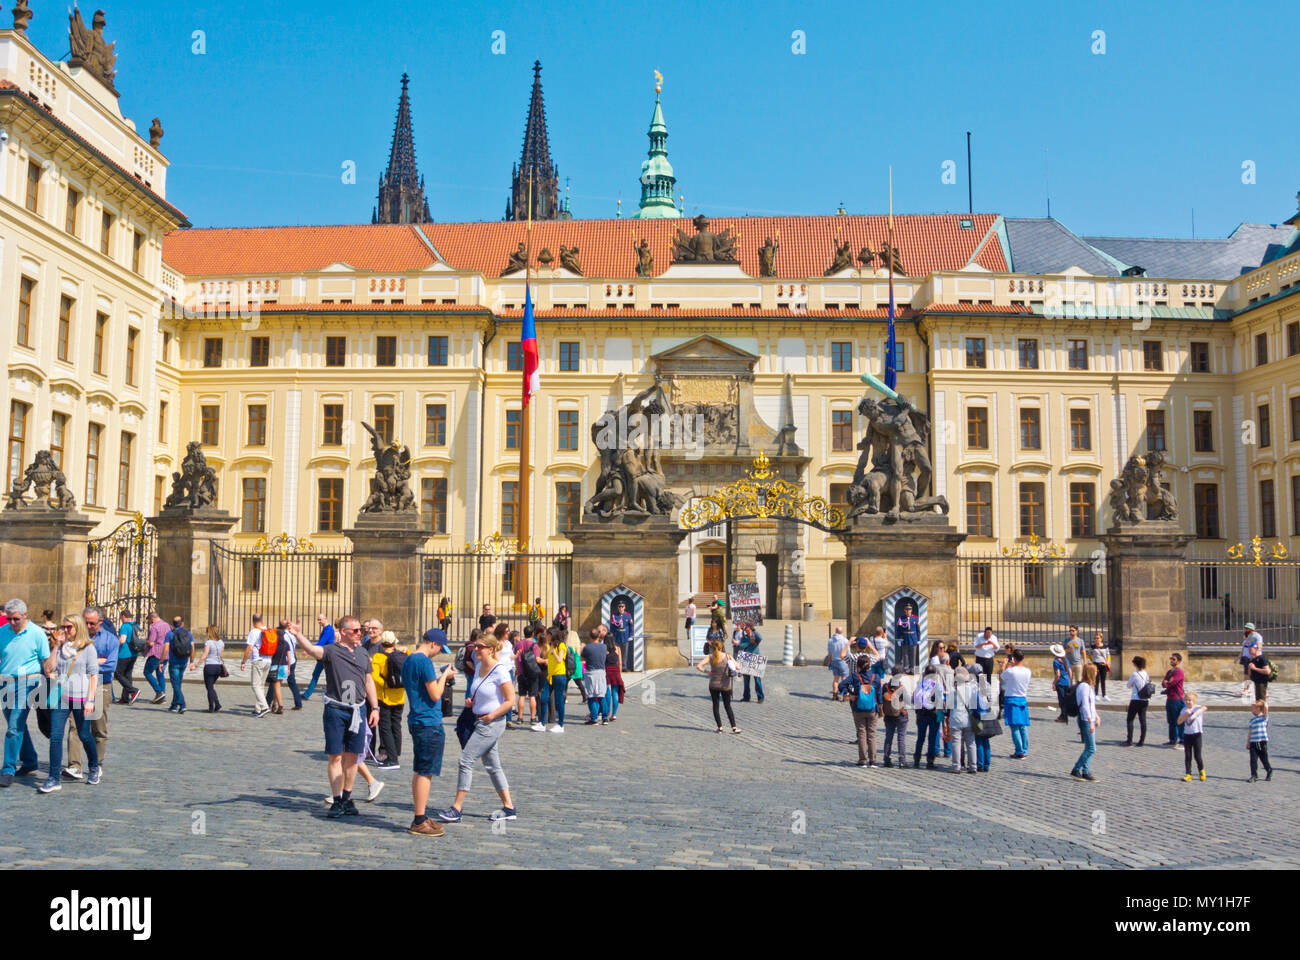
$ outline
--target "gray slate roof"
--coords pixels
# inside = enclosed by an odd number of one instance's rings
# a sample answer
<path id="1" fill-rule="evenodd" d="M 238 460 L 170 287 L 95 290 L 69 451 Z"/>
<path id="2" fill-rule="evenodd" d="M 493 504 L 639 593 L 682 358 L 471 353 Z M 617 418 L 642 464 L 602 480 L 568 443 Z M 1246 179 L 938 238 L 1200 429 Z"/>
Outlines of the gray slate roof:
<path id="1" fill-rule="evenodd" d="M 1243 223 L 1225 239 L 1171 239 L 1104 237 L 1083 237 L 1084 242 L 1128 265 L 1137 265 L 1144 268 L 1148 276 L 1157 277 L 1228 281 L 1261 265 L 1271 246 L 1286 244 L 1292 238 L 1291 226 Z"/>
<path id="2" fill-rule="evenodd" d="M 1056 220 L 1047 218 L 1005 218 L 1006 232 L 1009 248 L 1009 259 L 1013 272 L 1031 274 L 1047 274 L 1060 273 L 1069 268 L 1076 266 L 1095 276 L 1120 276 L 1123 267 L 1102 255 Z"/>

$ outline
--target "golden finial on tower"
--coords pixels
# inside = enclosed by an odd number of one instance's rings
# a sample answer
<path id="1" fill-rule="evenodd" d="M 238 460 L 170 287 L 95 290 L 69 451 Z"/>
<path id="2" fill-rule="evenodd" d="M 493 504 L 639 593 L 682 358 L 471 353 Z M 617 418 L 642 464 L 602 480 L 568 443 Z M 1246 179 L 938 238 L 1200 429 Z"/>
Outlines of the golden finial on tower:
<path id="1" fill-rule="evenodd" d="M 663 80 L 663 76 L 659 70 L 655 69 L 654 72 L 656 84 L 655 85 L 656 94 L 660 94 L 662 89 Z"/>

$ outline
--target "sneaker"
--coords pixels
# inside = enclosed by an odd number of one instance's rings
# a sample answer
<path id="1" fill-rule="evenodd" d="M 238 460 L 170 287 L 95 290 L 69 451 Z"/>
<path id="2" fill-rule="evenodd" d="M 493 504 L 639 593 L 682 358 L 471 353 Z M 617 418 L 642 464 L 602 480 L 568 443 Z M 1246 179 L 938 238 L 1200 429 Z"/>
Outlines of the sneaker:
<path id="1" fill-rule="evenodd" d="M 1081 775 L 1081 779 L 1087 782 L 1096 782 L 1098 778 L 1090 773 L 1085 773 Z"/>
<path id="2" fill-rule="evenodd" d="M 1199 774 L 1199 779 L 1204 782 L 1207 778 L 1206 772 L 1202 769 Z"/>
<path id="3" fill-rule="evenodd" d="M 151 703 L 156 705 L 162 703 L 166 699 L 165 694 L 158 694 L 152 699 Z"/>
<path id="4" fill-rule="evenodd" d="M 271 711 L 268 709 L 264 709 L 259 711 L 255 712 L 255 718 L 259 718 L 263 717 Z"/>
<path id="5" fill-rule="evenodd" d="M 564 728 L 561 724 L 557 724 L 549 728 L 549 732 L 562 734 L 564 732 Z"/>
<path id="6" fill-rule="evenodd" d="M 1192 775 L 1189 773 L 1183 777 L 1184 782 L 1192 782 Z"/>
<path id="7" fill-rule="evenodd" d="M 373 802 L 379 795 L 385 785 L 383 782 L 375 780 L 370 786 L 368 795 L 364 802 Z M 395 769 L 395 766 L 390 769 Z"/>
<path id="8" fill-rule="evenodd" d="M 138 689 L 133 691 L 128 701 L 127 700 L 128 704 L 134 704 L 140 695 L 140 691 Z"/>
<path id="9" fill-rule="evenodd" d="M 376 766 L 376 769 L 383 770 L 400 770 L 400 764 L 392 761 L 384 761 Z"/>
<path id="10" fill-rule="evenodd" d="M 721 734 L 725 731 L 724 730 L 721 726 L 719 726 L 716 731 L 716 733 Z"/>
<path id="11" fill-rule="evenodd" d="M 330 798 L 330 807 L 325 816 L 330 819 L 338 819 L 344 816 L 345 808 L 343 801 Z"/>
<path id="12" fill-rule="evenodd" d="M 1258 781 L 1257 775 L 1251 775 L 1248 779 L 1248 783 L 1254 783 Z"/>
<path id="13" fill-rule="evenodd" d="M 894 765 L 892 761 L 888 759 L 884 761 L 883 766 L 886 768 L 892 768 Z"/>
<path id="14" fill-rule="evenodd" d="M 538 723 L 533 725 L 530 729 L 534 732 L 545 732 L 546 728 L 544 724 Z"/>
<path id="15" fill-rule="evenodd" d="M 733 726 L 730 731 L 734 734 L 738 734 L 742 731 L 739 727 Z"/>
<path id="16" fill-rule="evenodd" d="M 436 811 L 432 815 L 444 823 L 456 823 L 462 821 L 462 812 L 453 807 L 450 807 L 445 809 Z"/>
<path id="17" fill-rule="evenodd" d="M 858 760 L 855 764 L 859 767 L 867 767 L 867 761 L 863 760 Z"/>
<path id="18" fill-rule="evenodd" d="M 873 768 L 879 768 L 881 765 L 873 760 L 868 763 L 868 767 Z"/>
<path id="19" fill-rule="evenodd" d="M 434 837 L 441 837 L 445 835 L 445 830 L 443 826 L 427 819 L 418 824 L 413 824 L 408 828 L 408 832 L 415 835 Z"/>
<path id="20" fill-rule="evenodd" d="M 325 806 L 332 806 L 335 801 L 332 796 L 327 796 L 324 800 Z"/>
<path id="21" fill-rule="evenodd" d="M 512 821 L 517 820 L 517 814 L 515 808 L 505 808 L 503 807 L 490 814 L 489 819 L 494 822 L 501 821 Z"/>
<path id="22" fill-rule="evenodd" d="M 6 788 L 12 785 L 13 780 L 13 776 L 9 774 L 0 774 L 0 788 Z"/>
<path id="23" fill-rule="evenodd" d="M 966 769 L 966 772 L 970 774 L 974 774 L 977 772 L 975 768 L 971 767 Z"/>
<path id="24" fill-rule="evenodd" d="M 600 725 L 607 725 L 608 721 L 608 720 L 603 718 L 599 721 Z"/>
<path id="25" fill-rule="evenodd" d="M 50 778 L 45 781 L 38 789 L 38 793 L 47 794 L 61 790 L 61 783 L 58 779 Z"/>
<path id="26" fill-rule="evenodd" d="M 37 772 L 39 768 L 36 764 L 22 766 L 17 769 L 14 775 L 17 777 L 22 777 Z"/>
<path id="27" fill-rule="evenodd" d="M 765 701 L 765 697 L 758 697 L 757 702 L 757 703 L 761 704 Z"/>
<path id="28" fill-rule="evenodd" d="M 1077 769 L 1073 769 L 1070 771 L 1070 775 L 1075 778 L 1082 778 L 1082 773 Z"/>
<path id="29" fill-rule="evenodd" d="M 1273 770 L 1269 769 L 1266 773 L 1265 781 L 1271 781 L 1273 774 Z"/>
<path id="30" fill-rule="evenodd" d="M 102 781 L 102 767 L 95 767 L 90 770 L 89 776 L 85 782 L 89 785 L 99 785 Z"/>
<path id="31" fill-rule="evenodd" d="M 592 719 L 588 719 L 583 722 L 583 725 L 596 725 L 597 721 Z"/>
<path id="32" fill-rule="evenodd" d="M 343 814 L 346 816 L 355 816 L 359 815 L 359 810 L 352 799 L 348 798 L 342 802 L 343 808 Z"/>
<path id="33" fill-rule="evenodd" d="M 62 771 L 62 778 L 74 781 L 80 781 L 84 778 L 82 772 L 78 769 L 70 767 L 65 767 Z"/>
<path id="34" fill-rule="evenodd" d="M 186 713 L 187 708 L 182 706 L 178 710 L 178 714 L 182 714 Z"/>

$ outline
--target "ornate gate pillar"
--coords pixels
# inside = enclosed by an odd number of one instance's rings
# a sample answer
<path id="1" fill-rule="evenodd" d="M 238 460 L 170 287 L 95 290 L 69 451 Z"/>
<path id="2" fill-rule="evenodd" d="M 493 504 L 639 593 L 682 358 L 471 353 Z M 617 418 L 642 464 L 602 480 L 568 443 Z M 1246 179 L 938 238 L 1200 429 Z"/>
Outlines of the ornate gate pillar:
<path id="1" fill-rule="evenodd" d="M 157 537 L 156 579 L 157 609 L 164 621 L 179 615 L 196 634 L 206 626 L 210 610 L 211 542 L 228 543 L 236 517 L 216 506 L 217 492 L 215 471 L 209 466 L 198 442 L 190 441 L 179 474 L 173 474 L 173 487 L 159 516 L 151 518 Z"/>
<path id="2" fill-rule="evenodd" d="M 360 618 L 375 617 L 396 634 L 402 643 L 415 642 L 420 631 L 420 595 L 421 575 L 419 551 L 430 535 L 420 527 L 418 514 L 411 512 L 399 513 L 361 513 L 353 527 L 343 531 L 352 543 L 352 611 Z"/>
<path id="3" fill-rule="evenodd" d="M 1194 538 L 1173 521 L 1148 521 L 1134 526 L 1112 527 L 1102 539 L 1110 564 L 1109 582 L 1110 646 L 1122 652 L 1122 665 L 1115 670 L 1116 676 L 1128 676 L 1134 654 L 1146 657 L 1149 673 L 1160 674 L 1170 653 L 1179 652 L 1187 664 L 1187 604 L 1184 560 L 1187 546 Z"/>

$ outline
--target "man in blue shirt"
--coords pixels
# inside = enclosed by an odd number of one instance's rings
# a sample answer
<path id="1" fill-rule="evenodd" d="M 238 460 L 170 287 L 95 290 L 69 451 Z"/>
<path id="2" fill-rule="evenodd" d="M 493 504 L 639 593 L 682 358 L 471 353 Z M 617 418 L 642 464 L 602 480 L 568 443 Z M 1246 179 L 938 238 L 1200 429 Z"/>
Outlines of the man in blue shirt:
<path id="1" fill-rule="evenodd" d="M 761 634 L 750 624 L 745 624 L 742 629 L 742 635 L 739 641 L 738 652 L 758 654 L 762 638 Z M 748 702 L 750 698 L 750 674 L 743 674 L 743 689 L 741 702 Z M 765 698 L 761 677 L 755 676 L 753 677 L 758 703 L 763 703 Z"/>
<path id="2" fill-rule="evenodd" d="M 119 644 L 116 668 L 113 674 L 121 689 L 121 697 L 114 702 L 121 704 L 132 704 L 139 695 L 139 691 L 132 682 L 132 676 L 137 657 L 131 646 L 136 635 L 137 627 L 133 614 L 129 609 L 123 611 L 121 625 L 118 631 Z"/>
<path id="3" fill-rule="evenodd" d="M 25 776 L 38 770 L 38 756 L 27 727 L 27 719 L 31 704 L 31 696 L 46 669 L 53 670 L 53 657 L 49 640 L 43 629 L 30 621 L 25 601 L 12 598 L 4 607 L 9 622 L 0 627 L 0 704 L 3 708 L 7 725 L 3 753 L 3 766 L 0 770 L 0 787 L 10 787 L 15 776 Z"/>
<path id="4" fill-rule="evenodd" d="M 335 628 L 327 619 L 324 614 L 318 614 L 317 621 L 321 629 L 319 636 L 318 645 L 323 647 L 332 644 L 335 639 Z M 301 697 L 305 700 L 309 700 L 314 693 L 324 668 L 324 661 L 318 661 L 314 669 L 308 685 Z"/>
<path id="5" fill-rule="evenodd" d="M 609 629 L 620 651 L 620 665 L 622 669 L 631 670 L 633 666 L 630 660 L 630 654 L 631 640 L 634 627 L 634 620 L 632 615 L 626 611 L 625 601 L 617 600 L 615 606 L 615 611 L 610 615 Z"/>
<path id="6" fill-rule="evenodd" d="M 431 658 L 447 650 L 447 640 L 443 629 L 431 628 L 424 635 L 413 653 L 408 656 L 402 666 L 401 678 L 408 706 L 408 728 L 414 748 L 414 770 L 412 778 L 414 818 L 408 832 L 416 835 L 436 837 L 444 835 L 444 827 L 427 817 L 426 810 L 432 776 L 440 775 L 445 739 L 441 702 L 446 682 L 455 674 L 455 667 L 450 665 L 438 671 Z"/>
<path id="7" fill-rule="evenodd" d="M 87 704 L 87 709 L 92 711 L 91 731 L 96 743 L 99 765 L 102 769 L 105 757 L 108 731 L 107 713 L 112 691 L 111 681 L 117 666 L 119 643 L 118 638 L 104 626 L 102 614 L 97 607 L 87 606 L 83 611 L 83 616 L 88 632 L 95 647 L 100 669 L 100 687 L 96 695 L 96 705 Z M 68 765 L 65 773 L 73 779 L 80 779 L 85 768 L 84 754 L 79 737 L 74 735 L 67 738 Z"/>

